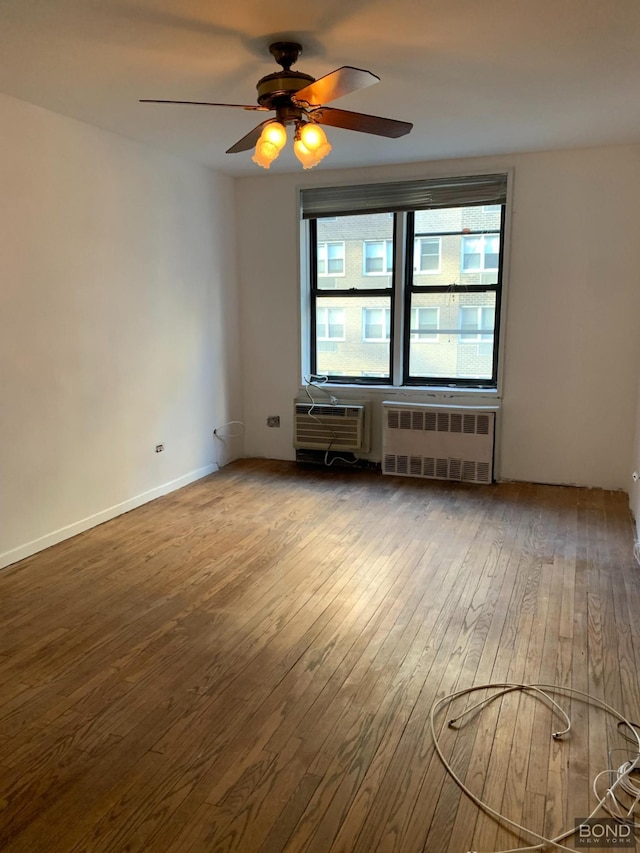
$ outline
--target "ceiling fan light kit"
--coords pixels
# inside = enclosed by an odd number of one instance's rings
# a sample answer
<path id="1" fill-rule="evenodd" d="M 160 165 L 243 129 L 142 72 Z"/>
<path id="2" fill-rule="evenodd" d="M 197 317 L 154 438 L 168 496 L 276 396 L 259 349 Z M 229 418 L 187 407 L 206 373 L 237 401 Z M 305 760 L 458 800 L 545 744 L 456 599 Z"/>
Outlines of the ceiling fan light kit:
<path id="1" fill-rule="evenodd" d="M 305 169 L 310 169 L 317 165 L 332 149 L 322 128 L 317 125 L 310 123 L 305 123 L 302 127 L 298 127 L 294 139 L 294 153 Z"/>
<path id="2" fill-rule="evenodd" d="M 327 125 L 392 138 L 408 134 L 413 127 L 411 123 L 327 107 L 326 103 L 379 81 L 378 77 L 370 72 L 346 65 L 316 80 L 309 75 L 290 69 L 303 49 L 297 42 L 277 42 L 270 45 L 269 50 L 281 69 L 260 79 L 257 84 L 258 106 L 204 102 L 140 99 L 146 103 L 162 103 L 236 107 L 247 110 L 274 111 L 276 116 L 261 123 L 228 149 L 226 153 L 236 153 L 256 147 L 251 160 L 267 170 L 279 155 L 287 140 L 286 125 L 294 125 L 294 153 L 305 169 L 313 168 L 333 149 L 320 125 Z"/>
<path id="3" fill-rule="evenodd" d="M 280 152 L 286 143 L 287 138 L 286 127 L 278 121 L 272 121 L 265 125 L 257 142 L 252 160 L 257 164 L 266 169 L 269 169 L 272 162 L 278 157 Z"/>

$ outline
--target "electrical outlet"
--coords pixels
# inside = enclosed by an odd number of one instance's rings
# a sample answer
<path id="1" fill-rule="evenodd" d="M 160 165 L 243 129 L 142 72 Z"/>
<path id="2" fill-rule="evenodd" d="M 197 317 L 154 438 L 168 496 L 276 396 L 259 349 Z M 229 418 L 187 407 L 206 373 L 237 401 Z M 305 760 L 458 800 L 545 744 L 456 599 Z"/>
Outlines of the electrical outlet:
<path id="1" fill-rule="evenodd" d="M 632 475 L 632 479 L 636 484 L 640 478 L 640 476 L 637 471 L 634 471 Z"/>
<path id="2" fill-rule="evenodd" d="M 267 416 L 267 426 L 273 428 L 280 428 L 280 416 Z"/>
<path id="3" fill-rule="evenodd" d="M 162 444 L 158 444 L 155 448 L 155 452 L 158 453 L 164 451 L 164 445 Z"/>

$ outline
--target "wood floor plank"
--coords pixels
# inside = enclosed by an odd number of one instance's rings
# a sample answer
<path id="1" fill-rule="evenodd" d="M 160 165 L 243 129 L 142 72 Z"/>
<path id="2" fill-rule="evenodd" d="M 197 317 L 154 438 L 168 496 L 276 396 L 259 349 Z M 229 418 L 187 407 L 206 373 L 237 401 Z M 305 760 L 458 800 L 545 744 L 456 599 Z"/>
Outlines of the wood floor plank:
<path id="1" fill-rule="evenodd" d="M 635 720 L 640 719 L 640 581 L 631 553 L 633 529 L 626 496 L 615 492 L 514 483 L 480 486 L 381 477 L 374 472 L 309 469 L 267 460 L 241 460 L 208 477 L 0 572 L 0 849 L 5 853 L 372 853 L 437 853 L 508 849 L 527 840 L 496 824 L 460 792 L 434 753 L 428 717 L 433 702 L 454 690 L 492 682 L 541 680 L 606 698 Z M 553 833 L 589 813 L 591 780 L 621 741 L 612 718 L 586 701 L 565 694 L 559 701 L 572 716 L 572 736 L 555 742 L 550 735 L 559 725 L 547 706 L 528 694 L 510 693 L 449 729 L 444 711 L 438 721 L 443 747 L 464 782 L 514 820 Z M 483 695 L 476 693 L 455 702 L 459 713 Z"/>

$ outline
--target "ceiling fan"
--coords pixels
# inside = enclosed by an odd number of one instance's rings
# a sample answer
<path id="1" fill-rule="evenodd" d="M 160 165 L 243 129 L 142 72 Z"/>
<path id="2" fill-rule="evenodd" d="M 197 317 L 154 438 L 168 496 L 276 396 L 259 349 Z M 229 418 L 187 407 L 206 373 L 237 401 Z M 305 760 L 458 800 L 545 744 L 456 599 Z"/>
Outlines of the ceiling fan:
<path id="1" fill-rule="evenodd" d="M 332 149 L 320 125 L 337 127 L 395 139 L 410 132 L 413 127 L 412 123 L 328 107 L 326 103 L 378 82 L 380 78 L 368 71 L 349 66 L 343 66 L 316 80 L 307 74 L 290 69 L 302 51 L 302 46 L 295 42 L 280 41 L 270 45 L 269 51 L 282 69 L 259 79 L 257 86 L 257 105 L 150 99 L 140 99 L 144 103 L 154 103 L 233 107 L 253 111 L 275 111 L 275 117 L 267 118 L 228 149 L 226 153 L 238 153 L 255 147 L 253 161 L 268 169 L 286 142 L 286 125 L 294 125 L 294 152 L 305 168 L 312 168 Z"/>

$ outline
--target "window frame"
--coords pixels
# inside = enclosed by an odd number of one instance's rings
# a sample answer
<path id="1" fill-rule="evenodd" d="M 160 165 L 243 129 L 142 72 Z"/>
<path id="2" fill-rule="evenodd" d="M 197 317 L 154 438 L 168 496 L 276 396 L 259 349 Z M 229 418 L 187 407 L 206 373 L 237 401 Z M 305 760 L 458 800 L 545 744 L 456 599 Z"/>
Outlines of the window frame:
<path id="1" fill-rule="evenodd" d="M 504 269 L 504 252 L 506 217 L 506 204 L 502 204 L 498 229 L 488 228 L 474 230 L 462 229 L 451 231 L 434 232 L 434 236 L 450 236 L 471 237 L 481 235 L 498 235 L 499 245 L 498 268 L 496 272 L 496 283 L 489 284 L 416 285 L 413 280 L 414 272 L 415 220 L 415 211 L 407 211 L 406 244 L 407 257 L 404 272 L 404 329 L 411 329 L 410 316 L 412 296 L 416 294 L 426 294 L 445 293 L 455 296 L 465 293 L 495 293 L 494 337 L 493 344 L 491 377 L 487 379 L 469 378 L 458 376 L 431 377 L 411 373 L 410 351 L 412 340 L 410 333 L 404 335 L 402 353 L 402 386 L 441 387 L 464 389 L 496 390 L 498 386 L 498 375 L 500 352 L 500 319 L 502 315 L 502 284 Z M 460 272 L 463 273 L 461 256 Z M 463 244 L 461 238 L 461 254 Z M 462 338 L 457 339 L 462 344 Z"/>
<path id="2" fill-rule="evenodd" d="M 371 343 L 389 343 L 388 374 L 378 377 L 353 375 L 327 374 L 327 381 L 332 384 L 373 386 L 377 385 L 388 386 L 393 384 L 394 370 L 394 353 L 392 343 L 395 318 L 395 277 L 393 273 L 387 275 L 391 281 L 387 287 L 358 288 L 322 288 L 318 287 L 317 256 L 317 218 L 309 218 L 308 223 L 309 252 L 310 312 L 309 331 L 310 375 L 318 375 L 317 329 L 316 314 L 318 304 L 325 298 L 341 297 L 356 298 L 371 297 L 375 298 L 384 297 L 389 299 L 391 339 L 377 339 Z M 394 224 L 392 242 L 392 270 L 396 265 L 396 223 L 395 214 L 391 213 L 394 218 Z M 379 239 L 371 242 L 381 242 Z"/>
<path id="3" fill-rule="evenodd" d="M 301 191 L 307 265 L 310 296 L 304 298 L 306 320 L 302 318 L 311 373 L 317 374 L 319 348 L 316 342 L 315 307 L 326 296 L 385 297 L 384 307 L 390 312 L 390 338 L 383 341 L 389 344 L 389 373 L 379 377 L 350 374 L 327 375 L 328 382 L 337 385 L 434 388 L 441 388 L 453 393 L 473 391 L 499 395 L 503 360 L 501 334 L 504 321 L 505 255 L 509 240 L 509 221 L 511 172 L 493 175 L 478 174 L 463 178 L 437 179 L 404 183 L 322 188 Z M 497 224 L 471 231 L 466 227 L 450 232 L 426 233 L 428 238 L 441 237 L 449 233 L 458 236 L 498 236 L 498 269 L 486 270 L 494 280 L 488 284 L 441 285 L 424 282 L 423 292 L 434 294 L 440 292 L 495 293 L 493 340 L 457 341 L 477 345 L 488 343 L 492 348 L 491 367 L 483 378 L 465 378 L 458 366 L 451 367 L 452 376 L 417 376 L 410 373 L 409 349 L 418 338 L 410 333 L 411 296 L 421 290 L 413 284 L 413 274 L 427 275 L 428 271 L 414 271 L 415 235 L 415 212 L 433 208 L 451 209 L 468 207 L 490 213 L 500 211 Z M 383 213 L 393 218 L 393 239 L 360 240 L 363 247 L 365 242 L 392 244 L 392 266 L 387 272 L 365 272 L 364 247 L 362 276 L 387 276 L 389 280 L 386 287 L 360 287 L 327 289 L 318 287 L 317 264 L 315 253 L 319 220 L 364 215 Z M 464 186 L 465 197 L 454 202 L 416 205 L 415 211 L 402 202 L 397 190 L 406 186 L 413 192 L 425 186 L 429 192 L 432 185 L 450 187 Z M 500 198 L 499 203 L 479 203 L 478 188 L 492 181 L 497 189 L 493 198 Z M 440 239 L 439 258 L 441 271 L 444 263 L 442 243 Z M 439 330 L 438 335 L 448 331 L 460 335 L 460 328 Z M 485 264 L 486 244 L 483 239 L 483 269 Z M 476 275 L 484 273 L 485 269 L 468 271 Z M 382 342 L 383 339 L 366 339 L 367 343 Z M 349 256 L 349 247 L 345 246 L 346 261 Z M 442 324 L 442 310 L 437 321 Z M 376 201 L 371 204 L 372 190 Z M 459 262 L 463 273 L 462 255 Z M 460 239 L 460 253 L 464 246 Z"/>

